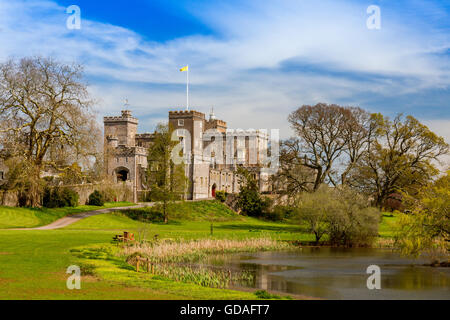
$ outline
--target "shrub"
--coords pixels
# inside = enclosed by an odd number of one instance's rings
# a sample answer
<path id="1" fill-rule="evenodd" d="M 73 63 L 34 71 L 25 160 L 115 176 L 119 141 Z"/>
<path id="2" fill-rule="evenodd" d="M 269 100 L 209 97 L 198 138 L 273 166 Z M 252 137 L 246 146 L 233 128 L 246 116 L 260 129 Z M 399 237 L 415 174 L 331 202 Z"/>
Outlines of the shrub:
<path id="1" fill-rule="evenodd" d="M 370 207 L 367 200 L 360 194 L 347 187 L 331 188 L 327 186 L 322 186 L 316 192 L 304 194 L 298 207 L 299 217 L 302 223 L 306 222 L 308 230 L 314 234 L 316 239 L 316 244 L 326 234 L 333 245 L 353 246 L 369 245 L 378 234 L 378 226 L 380 218 L 380 213 L 378 209 Z"/>
<path id="2" fill-rule="evenodd" d="M 103 206 L 105 202 L 104 195 L 100 192 L 98 190 L 94 190 L 94 192 L 89 195 L 88 204 L 90 205 L 99 206 Z"/>
<path id="3" fill-rule="evenodd" d="M 61 188 L 51 188 L 47 187 L 44 191 L 43 200 L 43 206 L 49 208 L 69 207 L 73 207 L 78 205 L 78 200 L 79 198 L 78 193 L 71 189 L 67 188 L 59 189 Z"/>
<path id="4" fill-rule="evenodd" d="M 280 221 L 284 220 L 284 216 L 282 212 L 278 210 L 269 210 L 264 213 L 264 218 L 268 220 L 275 221 Z"/>
<path id="5" fill-rule="evenodd" d="M 68 188 L 65 188 L 61 190 L 61 197 L 63 201 L 64 205 L 62 206 L 67 207 L 74 207 L 78 205 L 79 196 L 78 193 L 73 190 Z"/>
<path id="6" fill-rule="evenodd" d="M 273 211 L 277 213 L 275 214 L 279 216 L 283 219 L 289 219 L 294 217 L 297 213 L 297 211 L 295 207 L 289 206 L 279 205 L 277 205 L 273 207 Z"/>
<path id="7" fill-rule="evenodd" d="M 164 216 L 162 208 L 160 205 L 154 205 L 156 206 L 145 208 L 144 208 L 125 210 L 121 212 L 133 220 L 136 220 L 146 222 L 164 222 Z"/>
<path id="8" fill-rule="evenodd" d="M 216 191 L 215 196 L 216 199 L 222 202 L 225 202 L 226 201 L 227 193 L 228 192 L 222 191 Z"/>
<path id="9" fill-rule="evenodd" d="M 254 217 L 264 217 L 269 210 L 272 205 L 273 200 L 268 197 L 261 197 L 258 191 L 249 189 L 244 189 L 240 191 L 237 204 L 239 209 L 241 209 L 243 214 Z"/>
<path id="10" fill-rule="evenodd" d="M 271 294 L 265 290 L 258 290 L 254 293 L 258 298 L 263 299 L 281 299 L 281 297 L 279 295 Z"/>

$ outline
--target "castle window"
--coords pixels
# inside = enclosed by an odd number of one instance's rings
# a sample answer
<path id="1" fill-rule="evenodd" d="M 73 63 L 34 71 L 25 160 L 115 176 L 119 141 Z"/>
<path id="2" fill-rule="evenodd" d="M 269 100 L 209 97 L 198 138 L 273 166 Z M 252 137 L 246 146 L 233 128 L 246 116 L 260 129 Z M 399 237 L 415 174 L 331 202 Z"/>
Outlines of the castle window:
<path id="1" fill-rule="evenodd" d="M 119 159 L 120 158 L 116 157 L 116 162 L 119 163 Z"/>
<path id="2" fill-rule="evenodd" d="M 178 122 L 178 126 L 184 126 L 184 119 L 179 119 Z"/>
<path id="3" fill-rule="evenodd" d="M 0 180 L 3 180 L 4 178 L 4 172 L 2 171 L 0 171 Z"/>

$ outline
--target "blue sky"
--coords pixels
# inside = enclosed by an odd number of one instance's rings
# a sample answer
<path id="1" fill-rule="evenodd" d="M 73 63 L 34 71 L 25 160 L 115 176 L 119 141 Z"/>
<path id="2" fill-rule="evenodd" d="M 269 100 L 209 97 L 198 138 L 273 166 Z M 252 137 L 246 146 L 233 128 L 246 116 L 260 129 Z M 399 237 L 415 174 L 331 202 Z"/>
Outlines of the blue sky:
<path id="1" fill-rule="evenodd" d="M 231 128 L 280 128 L 282 138 L 291 135 L 286 118 L 290 112 L 301 105 L 322 102 L 353 105 L 392 116 L 400 112 L 414 115 L 450 142 L 450 1 L 389 0 L 349 1 L 324 0 L 320 1 L 160 1 L 0 0 L 0 60 L 31 55 L 52 55 L 65 62 L 77 61 L 84 64 L 91 94 L 99 101 L 96 107 L 99 117 L 119 113 L 126 97 L 134 114 L 140 118 L 140 131 L 151 131 L 157 122 L 165 120 L 168 111 L 185 106 L 185 74 L 179 72 L 179 67 L 190 64 L 190 99 L 192 107 L 207 114 L 213 106 L 218 117 L 227 121 Z M 81 30 L 66 29 L 66 8 L 74 3 L 81 8 Z M 376 4 L 381 10 L 381 29 L 369 30 L 366 25 L 367 7 Z"/>

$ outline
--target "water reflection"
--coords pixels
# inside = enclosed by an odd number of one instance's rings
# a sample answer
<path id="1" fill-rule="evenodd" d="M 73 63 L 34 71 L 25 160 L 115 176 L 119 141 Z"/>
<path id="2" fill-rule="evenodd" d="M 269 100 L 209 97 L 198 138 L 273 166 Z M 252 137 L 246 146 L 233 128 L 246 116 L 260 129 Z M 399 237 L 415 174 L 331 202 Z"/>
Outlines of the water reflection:
<path id="1" fill-rule="evenodd" d="M 306 295 L 329 299 L 450 299 L 450 268 L 434 268 L 421 266 L 428 261 L 421 260 L 407 259 L 390 250 L 380 249 L 371 249 L 311 248 L 303 248 L 302 252 L 267 252 L 251 254 L 241 254 L 216 257 L 210 262 L 236 270 L 245 270 L 255 273 L 254 281 L 245 285 L 254 288 L 279 291 L 287 293 Z M 366 282 L 369 275 L 366 272 L 367 267 L 373 264 L 378 265 L 381 269 L 381 290 L 369 290 L 366 286 Z"/>

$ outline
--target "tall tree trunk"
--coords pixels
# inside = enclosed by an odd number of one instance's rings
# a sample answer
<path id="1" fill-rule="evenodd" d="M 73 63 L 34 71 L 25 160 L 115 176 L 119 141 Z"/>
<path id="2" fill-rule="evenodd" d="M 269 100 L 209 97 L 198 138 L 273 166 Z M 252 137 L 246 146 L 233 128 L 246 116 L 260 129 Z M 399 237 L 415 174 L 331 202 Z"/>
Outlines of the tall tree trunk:
<path id="1" fill-rule="evenodd" d="M 163 201 L 163 207 L 164 223 L 166 224 L 168 223 L 167 208 L 167 202 L 165 198 Z"/>

